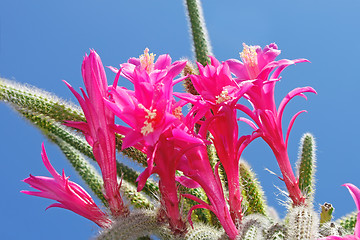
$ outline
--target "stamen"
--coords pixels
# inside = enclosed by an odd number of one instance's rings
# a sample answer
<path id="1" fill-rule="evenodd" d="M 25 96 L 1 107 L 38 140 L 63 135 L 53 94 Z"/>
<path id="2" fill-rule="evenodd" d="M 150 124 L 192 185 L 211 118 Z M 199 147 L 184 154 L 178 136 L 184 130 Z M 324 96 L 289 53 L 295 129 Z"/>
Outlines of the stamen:
<path id="1" fill-rule="evenodd" d="M 149 50 L 147 47 L 144 51 L 144 54 L 139 57 L 141 66 L 141 68 L 147 72 L 148 73 L 152 72 L 154 69 L 154 64 L 155 54 L 151 53 L 149 55 Z"/>
<path id="2" fill-rule="evenodd" d="M 182 112 L 182 108 L 180 107 L 178 107 L 173 110 L 173 114 L 176 118 L 181 119 L 182 115 L 183 116 Z"/>
<path id="3" fill-rule="evenodd" d="M 144 125 L 141 129 L 141 133 L 145 136 L 154 131 L 154 123 L 153 121 L 156 117 L 156 109 L 152 110 L 146 109 L 142 104 L 138 104 L 138 107 L 144 110 L 147 115 L 145 115 L 145 118 Z"/>
<path id="4" fill-rule="evenodd" d="M 153 124 L 154 123 L 150 123 L 146 121 L 145 120 L 144 125 L 141 129 L 141 134 L 143 134 L 145 136 L 154 131 Z"/>
<path id="5" fill-rule="evenodd" d="M 253 67 L 257 66 L 258 62 L 257 63 L 257 58 L 256 47 L 254 46 L 249 46 L 244 43 L 243 44 L 243 52 L 240 53 L 240 56 L 244 63 L 252 67 Z"/>
<path id="6" fill-rule="evenodd" d="M 255 79 L 259 73 L 258 63 L 257 58 L 257 53 L 256 51 L 257 47 L 255 46 L 249 46 L 244 43 L 243 44 L 243 52 L 240 53 L 240 56 L 246 68 L 250 78 L 253 79 Z"/>
<path id="7" fill-rule="evenodd" d="M 226 101 L 230 100 L 232 97 L 228 95 L 228 91 L 225 89 L 224 88 L 222 92 L 221 92 L 219 96 L 216 96 L 216 103 L 219 104 Z"/>

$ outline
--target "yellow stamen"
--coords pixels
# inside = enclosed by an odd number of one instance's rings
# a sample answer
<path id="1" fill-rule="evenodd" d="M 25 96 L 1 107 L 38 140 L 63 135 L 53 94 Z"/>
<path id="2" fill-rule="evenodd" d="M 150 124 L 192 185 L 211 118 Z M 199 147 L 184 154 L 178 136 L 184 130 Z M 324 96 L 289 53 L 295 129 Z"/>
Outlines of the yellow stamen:
<path id="1" fill-rule="evenodd" d="M 146 113 L 144 125 L 141 129 L 141 133 L 145 136 L 154 131 L 153 121 L 156 117 L 156 109 L 152 110 L 146 109 L 142 104 L 138 104 L 138 107 L 144 110 Z"/>
<path id="2" fill-rule="evenodd" d="M 145 121 L 145 123 L 143 124 L 145 124 L 141 129 L 141 134 L 143 134 L 145 136 L 154 131 L 153 124 L 153 123 Z"/>
<path id="3" fill-rule="evenodd" d="M 180 107 L 178 107 L 173 110 L 173 114 L 176 118 L 181 119 L 182 115 L 183 116 L 182 112 L 182 108 Z"/>
<path id="4" fill-rule="evenodd" d="M 223 90 L 218 97 L 217 95 L 216 98 L 216 103 L 219 104 L 223 102 L 227 101 L 231 99 L 231 96 L 228 95 L 228 91 L 225 89 L 223 89 Z"/>
<path id="5" fill-rule="evenodd" d="M 154 64 L 155 54 L 151 53 L 149 55 L 149 50 L 147 47 L 144 51 L 144 54 L 139 57 L 142 70 L 143 69 L 144 69 L 149 73 L 154 70 Z"/>
<path id="6" fill-rule="evenodd" d="M 256 47 L 254 46 L 249 46 L 244 43 L 243 44 L 243 52 L 240 53 L 240 56 L 244 63 L 249 65 L 249 66 L 253 67 L 257 66 L 258 62 L 257 63 L 257 58 Z"/>
<path id="7" fill-rule="evenodd" d="M 256 51 L 257 47 L 255 46 L 249 46 L 244 43 L 243 44 L 243 52 L 240 53 L 240 56 L 246 68 L 250 78 L 253 79 L 255 79 L 259 73 L 258 62 L 257 57 L 257 53 Z"/>

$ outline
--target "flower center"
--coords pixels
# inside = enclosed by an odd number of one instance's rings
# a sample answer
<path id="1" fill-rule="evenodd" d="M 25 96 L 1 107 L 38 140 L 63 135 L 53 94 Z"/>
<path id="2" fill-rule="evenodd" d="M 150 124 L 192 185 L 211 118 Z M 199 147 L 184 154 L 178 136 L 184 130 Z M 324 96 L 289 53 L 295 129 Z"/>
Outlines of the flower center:
<path id="1" fill-rule="evenodd" d="M 154 69 L 154 62 L 155 54 L 151 53 L 149 55 L 149 50 L 147 47 L 144 51 L 144 54 L 139 57 L 141 66 L 141 69 L 146 70 L 147 73 L 149 73 L 153 71 Z"/>
<path id="2" fill-rule="evenodd" d="M 144 125 L 141 129 L 141 134 L 143 134 L 145 136 L 154 131 L 154 121 L 156 117 L 156 109 L 152 110 L 146 109 L 142 104 L 138 104 L 139 107 L 144 110 L 146 114 L 145 117 Z"/>
<path id="3" fill-rule="evenodd" d="M 223 90 L 218 97 L 217 95 L 216 98 L 216 103 L 219 104 L 223 102 L 227 101 L 231 99 L 231 96 L 228 95 L 228 90 L 224 89 Z"/>
<path id="4" fill-rule="evenodd" d="M 258 76 L 259 72 L 257 57 L 256 46 L 249 46 L 244 43 L 243 44 L 243 52 L 240 53 L 240 56 L 246 68 L 249 75 L 250 79 L 254 79 Z"/>
<path id="5" fill-rule="evenodd" d="M 173 109 L 173 113 L 172 114 L 177 118 L 181 120 L 182 115 L 183 116 L 182 112 L 182 108 L 180 107 L 176 107 L 178 108 Z"/>

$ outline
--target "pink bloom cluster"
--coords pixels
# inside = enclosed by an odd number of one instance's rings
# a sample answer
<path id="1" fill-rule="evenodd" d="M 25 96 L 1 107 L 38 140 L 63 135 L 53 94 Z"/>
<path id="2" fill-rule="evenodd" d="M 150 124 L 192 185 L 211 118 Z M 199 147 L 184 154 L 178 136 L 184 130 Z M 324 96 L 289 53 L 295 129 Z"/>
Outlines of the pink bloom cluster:
<path id="1" fill-rule="evenodd" d="M 148 166 L 137 179 L 139 191 L 143 188 L 148 178 L 155 173 L 159 176 L 159 187 L 161 195 L 161 208 L 158 219 L 168 222 L 174 233 L 180 234 L 186 231 L 186 225 L 180 214 L 179 207 L 181 196 L 195 200 L 199 204 L 192 207 L 188 216 L 191 224 L 191 212 L 198 208 L 206 208 L 214 213 L 230 238 L 235 239 L 238 234 L 238 226 L 241 222 L 243 213 L 241 207 L 242 198 L 239 180 L 239 163 L 242 152 L 250 142 L 259 137 L 263 138 L 275 154 L 287 188 L 294 205 L 303 204 L 305 199 L 298 186 L 298 182 L 291 167 L 287 151 L 288 136 L 295 119 L 302 111 L 296 114 L 290 122 L 284 139 L 282 127 L 282 117 L 284 109 L 288 102 L 297 95 L 305 97 L 304 92 L 316 92 L 311 87 L 297 88 L 290 92 L 276 109 L 274 97 L 275 83 L 280 79 L 279 75 L 287 66 L 308 60 L 303 59 L 274 61 L 280 52 L 275 44 L 271 44 L 262 49 L 257 46 L 248 46 L 244 44 L 244 50 L 240 55 L 243 62 L 233 59 L 222 62 L 211 56 L 211 64 L 204 66 L 198 63 L 199 74 L 177 78 L 186 65 L 185 61 L 172 61 L 169 55 L 162 55 L 157 58 L 146 49 L 139 58 L 132 58 L 126 63 L 120 65 L 121 69 L 111 68 L 116 74 L 114 84 L 108 87 L 104 70 L 99 56 L 93 51 L 84 59 L 82 71 L 88 97 L 82 89 L 84 99 L 68 84 L 66 83 L 78 100 L 84 112 L 87 122 L 69 122 L 65 124 L 79 129 L 84 133 L 89 144 L 93 147 L 94 155 L 101 169 L 104 181 L 104 190 L 113 217 L 124 216 L 129 213 L 121 198 L 116 173 L 115 144 L 115 132 L 123 135 L 123 149 L 133 146 L 146 154 Z M 202 187 L 209 200 L 209 204 L 189 194 L 178 195 L 178 183 L 190 188 Z M 193 85 L 200 95 L 194 95 L 187 93 L 173 93 L 173 86 L 187 77 L 190 77 Z M 76 201 L 68 202 L 71 196 L 62 195 L 58 197 L 48 197 L 60 202 L 69 209 L 96 222 L 101 226 L 105 225 L 95 221 L 95 213 L 88 211 L 89 215 L 75 210 Z M 214 144 L 220 161 L 212 169 L 207 152 L 208 144 Z M 225 196 L 218 172 L 219 163 L 224 167 L 228 182 L 229 196 Z M 238 121 L 247 122 L 254 130 L 252 134 L 239 136 Z M 121 76 L 133 84 L 132 90 L 118 85 Z M 45 189 L 59 188 L 42 181 L 37 188 L 45 187 Z M 251 109 L 239 103 L 240 98 L 248 100 L 253 108 Z M 188 113 L 184 115 L 182 109 L 189 102 L 193 106 Z M 128 125 L 115 125 L 114 115 Z M 249 118 L 237 118 L 238 111 L 244 112 Z M 195 132 L 195 125 L 201 126 Z"/>

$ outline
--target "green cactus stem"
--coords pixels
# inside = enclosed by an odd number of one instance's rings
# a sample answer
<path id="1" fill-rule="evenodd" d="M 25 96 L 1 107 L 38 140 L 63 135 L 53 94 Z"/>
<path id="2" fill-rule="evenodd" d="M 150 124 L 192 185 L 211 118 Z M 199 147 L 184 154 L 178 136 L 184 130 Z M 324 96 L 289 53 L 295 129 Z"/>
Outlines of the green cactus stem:
<path id="1" fill-rule="evenodd" d="M 96 161 L 92 152 L 92 147 L 81 137 L 77 134 L 72 131 L 68 128 L 64 126 L 60 125 L 52 119 L 44 116 L 40 114 L 32 112 L 26 109 L 15 106 L 14 109 L 36 126 L 43 132 L 43 134 L 53 140 L 53 135 L 70 145 L 75 149 L 86 156 L 95 161 Z M 127 181 L 135 186 L 136 184 L 135 182 L 140 173 L 128 167 L 124 164 L 117 162 L 117 170 L 119 177 L 123 177 L 125 181 Z M 143 190 L 145 194 L 154 199 L 157 199 L 158 191 L 158 187 L 156 183 L 152 180 L 148 180 Z M 56 143 L 60 143 L 58 140 Z"/>
<path id="2" fill-rule="evenodd" d="M 270 240 L 286 240 L 288 239 L 287 234 L 287 230 L 285 226 L 285 225 L 278 223 L 274 223 L 268 228 L 265 234 L 265 239 Z"/>
<path id="3" fill-rule="evenodd" d="M 297 206 L 290 209 L 288 214 L 286 218 L 287 220 L 288 238 L 292 240 L 303 240 L 305 239 L 310 240 L 317 239 L 319 235 L 318 226 L 319 228 L 319 220 L 316 212 L 312 208 L 308 206 L 303 205 L 301 206 Z"/>
<path id="4" fill-rule="evenodd" d="M 81 153 L 80 153 L 70 145 L 64 141 L 51 133 L 47 135 L 52 142 L 58 145 L 61 150 L 74 168 L 89 187 L 100 200 L 107 207 L 108 203 L 103 193 L 103 181 L 100 174 L 96 171 L 94 167 L 83 157 Z"/>
<path id="5" fill-rule="evenodd" d="M 310 133 L 305 133 L 300 142 L 300 147 L 298 165 L 297 163 L 298 169 L 298 177 L 299 181 L 298 183 L 300 189 L 306 198 L 307 200 L 307 204 L 312 204 L 315 190 L 315 182 L 314 177 L 316 169 L 316 161 L 315 150 L 316 146 L 314 138 Z"/>
<path id="6" fill-rule="evenodd" d="M 208 56 L 212 54 L 211 46 L 209 40 L 202 9 L 200 0 L 185 0 L 185 4 L 187 8 L 190 29 L 191 31 L 193 43 L 193 48 L 195 53 L 196 59 L 200 63 L 205 66 L 209 61 Z"/>
<path id="7" fill-rule="evenodd" d="M 103 230 L 100 234 L 96 239 L 99 240 L 122 240 L 124 239 L 135 240 L 141 237 L 148 236 L 148 235 L 156 232 L 163 225 L 157 221 L 156 212 L 152 210 L 135 210 L 131 211 L 130 215 L 126 217 L 121 217 L 117 219 L 111 227 L 111 228 Z"/>
<path id="8" fill-rule="evenodd" d="M 340 236 L 349 235 L 353 233 L 347 231 L 340 225 L 336 223 L 332 222 L 326 222 L 322 224 L 321 225 L 319 229 L 319 233 L 321 237 L 334 236 Z"/>
<path id="9" fill-rule="evenodd" d="M 240 178 L 242 189 L 242 194 L 246 204 L 246 210 L 244 214 L 247 215 L 256 213 L 264 215 L 267 215 L 266 210 L 267 206 L 266 205 L 266 201 L 263 190 L 262 190 L 261 186 L 256 178 L 256 176 L 247 162 L 241 159 L 240 164 Z"/>
<path id="10" fill-rule="evenodd" d="M 189 228 L 189 230 L 185 236 L 184 239 L 189 240 L 219 240 L 221 237 L 223 233 L 224 232 L 214 228 L 213 228 L 203 224 L 194 224 L 194 228 Z"/>
<path id="11" fill-rule="evenodd" d="M 343 217 L 336 221 L 336 223 L 340 224 L 344 229 L 352 233 L 354 232 L 355 225 L 357 220 L 357 216 L 358 212 L 356 211 L 353 212 Z"/>
<path id="12" fill-rule="evenodd" d="M 49 117 L 55 122 L 61 124 L 65 121 L 86 121 L 82 110 L 74 104 L 61 99 L 50 93 L 32 86 L 24 85 L 0 77 L 0 100 L 8 103 L 14 107 L 21 108 L 30 112 Z M 131 159 L 138 162 L 143 166 L 147 166 L 146 155 L 140 151 L 132 147 L 126 149 L 122 151 L 121 147 L 122 145 L 122 136 L 117 134 L 116 136 L 117 150 Z"/>
<path id="13" fill-rule="evenodd" d="M 264 237 L 264 233 L 265 231 L 268 227 L 270 223 L 268 219 L 267 218 L 260 214 L 253 214 L 244 217 L 243 222 L 241 226 L 240 233 L 240 239 L 243 240 L 258 240 L 265 239 Z"/>

